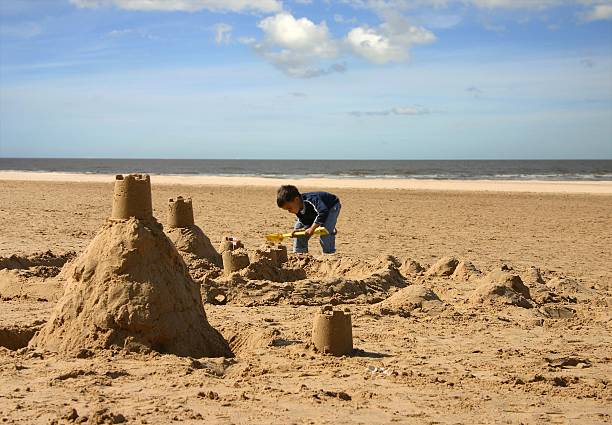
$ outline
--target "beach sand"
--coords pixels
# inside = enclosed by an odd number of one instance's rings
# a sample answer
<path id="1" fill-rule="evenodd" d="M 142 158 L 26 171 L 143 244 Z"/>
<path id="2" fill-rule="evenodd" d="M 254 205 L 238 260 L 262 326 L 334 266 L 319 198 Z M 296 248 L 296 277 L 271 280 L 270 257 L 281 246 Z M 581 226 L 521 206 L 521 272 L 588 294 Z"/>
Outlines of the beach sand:
<path id="1" fill-rule="evenodd" d="M 338 227 L 338 253 L 311 277 L 309 298 L 295 303 L 298 284 L 275 283 L 294 291 L 292 298 L 280 297 L 272 282 L 246 292 L 226 305 L 204 304 L 209 321 L 231 343 L 235 359 L 194 359 L 166 354 L 101 352 L 92 357 L 76 358 L 21 348 L 46 320 L 64 288 L 56 275 L 62 264 L 85 249 L 110 213 L 114 179 L 108 176 L 0 172 L 0 258 L 0 345 L 0 417 L 6 423 L 71 423 L 79 421 L 145 423 L 293 423 L 297 424 L 470 423 L 610 423 L 612 399 L 611 376 L 612 184 L 589 182 L 466 182 L 304 179 L 296 182 L 302 190 L 323 188 L 339 195 L 343 205 Z M 291 229 L 294 219 L 275 205 L 276 179 L 152 176 L 154 215 L 165 225 L 168 198 L 184 195 L 193 198 L 195 220 L 216 247 L 223 236 L 238 236 L 248 249 L 260 246 L 266 233 Z M 315 353 L 309 343 L 312 319 L 326 298 L 317 292 L 320 282 L 334 282 L 349 275 L 355 285 L 371 285 L 370 292 L 354 299 L 341 291 L 331 300 L 352 311 L 355 354 L 338 358 Z M 506 302 L 488 290 L 487 272 L 503 267 L 526 283 L 531 299 Z M 427 268 L 448 255 L 472 262 L 483 275 L 442 276 L 438 271 L 420 272 L 411 267 L 408 258 Z M 381 274 L 398 272 L 409 288 L 423 285 L 440 298 L 404 305 L 400 287 L 377 287 Z M 373 304 L 382 295 L 395 294 L 393 303 Z M 321 257 L 317 241 L 312 240 L 311 254 Z"/>

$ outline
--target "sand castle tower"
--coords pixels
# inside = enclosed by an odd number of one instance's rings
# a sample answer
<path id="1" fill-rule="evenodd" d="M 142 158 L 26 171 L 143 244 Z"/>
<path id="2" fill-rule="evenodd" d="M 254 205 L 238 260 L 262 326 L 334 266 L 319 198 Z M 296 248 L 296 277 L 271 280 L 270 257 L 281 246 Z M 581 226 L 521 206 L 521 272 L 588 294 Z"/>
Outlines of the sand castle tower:
<path id="1" fill-rule="evenodd" d="M 192 199 L 179 196 L 168 200 L 168 229 L 166 233 L 187 262 L 199 259 L 205 259 L 217 266 L 221 266 L 221 257 L 201 228 L 194 224 L 194 217 Z"/>
<path id="2" fill-rule="evenodd" d="M 185 228 L 194 225 L 194 218 L 192 202 L 191 198 L 184 198 L 180 196 L 174 199 L 172 198 L 169 199 L 168 220 L 168 228 Z"/>
<path id="3" fill-rule="evenodd" d="M 233 250 L 227 250 L 223 252 L 222 257 L 224 272 L 227 276 L 237 271 L 244 269 L 250 265 L 250 261 L 248 253 L 244 248 L 240 248 Z"/>
<path id="4" fill-rule="evenodd" d="M 152 203 L 150 179 L 149 175 L 143 174 L 130 174 L 125 176 L 116 174 L 112 211 L 111 217 L 115 219 L 127 219 L 134 217 L 143 220 L 150 220 L 153 218 L 152 209 Z"/>
<path id="5" fill-rule="evenodd" d="M 343 311 L 335 310 L 330 306 L 325 306 L 317 313 L 313 322 L 312 337 L 312 341 L 318 351 L 328 354 L 339 356 L 350 354 L 353 350 L 352 335 L 352 326 L 351 315 L 348 310 Z"/>
<path id="6" fill-rule="evenodd" d="M 66 272 L 67 280 L 64 294 L 56 306 L 49 320 L 31 341 L 30 346 L 72 355 L 88 350 L 94 352 L 100 349 L 124 349 L 130 351 L 156 351 L 184 356 L 201 357 L 232 356 L 226 341 L 208 322 L 201 300 L 199 286 L 194 283 L 180 254 L 163 232 L 162 227 L 152 215 L 150 182 L 149 175 L 116 176 L 112 214 L 83 253 L 74 261 Z"/>

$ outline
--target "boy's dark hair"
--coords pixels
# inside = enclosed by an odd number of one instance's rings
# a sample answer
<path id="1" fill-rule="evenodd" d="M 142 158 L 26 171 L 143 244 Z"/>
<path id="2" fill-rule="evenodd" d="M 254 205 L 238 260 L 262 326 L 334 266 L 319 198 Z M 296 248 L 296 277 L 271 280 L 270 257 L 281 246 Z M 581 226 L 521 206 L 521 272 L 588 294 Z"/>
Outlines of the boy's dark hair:
<path id="1" fill-rule="evenodd" d="M 300 196 L 300 193 L 296 186 L 290 185 L 282 185 L 277 192 L 277 205 L 282 208 L 284 204 L 293 201 L 295 198 Z"/>

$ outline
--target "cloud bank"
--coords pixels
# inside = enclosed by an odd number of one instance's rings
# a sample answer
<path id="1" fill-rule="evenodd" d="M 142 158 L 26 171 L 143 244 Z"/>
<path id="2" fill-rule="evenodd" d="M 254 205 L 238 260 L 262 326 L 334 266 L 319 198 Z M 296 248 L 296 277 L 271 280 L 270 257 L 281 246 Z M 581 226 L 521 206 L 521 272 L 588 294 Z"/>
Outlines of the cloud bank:
<path id="1" fill-rule="evenodd" d="M 93 8 L 113 6 L 121 9 L 145 11 L 173 11 L 194 12 L 202 10 L 207 10 L 219 12 L 252 12 L 273 13 L 282 10 L 282 2 L 277 0 L 70 0 L 71 3 L 82 8 Z"/>

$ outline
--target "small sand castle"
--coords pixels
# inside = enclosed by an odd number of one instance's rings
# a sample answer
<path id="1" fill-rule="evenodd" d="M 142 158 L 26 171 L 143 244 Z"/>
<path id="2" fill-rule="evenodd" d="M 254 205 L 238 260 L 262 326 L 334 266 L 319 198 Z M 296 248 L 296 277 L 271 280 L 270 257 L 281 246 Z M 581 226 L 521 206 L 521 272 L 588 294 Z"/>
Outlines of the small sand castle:
<path id="1" fill-rule="evenodd" d="M 194 283 L 181 256 L 152 214 L 150 179 L 148 175 L 116 176 L 112 214 L 84 252 L 69 266 L 64 294 L 56 306 L 49 320 L 31 341 L 30 346 L 72 355 L 103 349 L 123 349 L 129 351 L 155 351 L 193 357 L 216 357 L 232 355 L 227 342 L 208 322 L 202 303 L 198 285 Z"/>
<path id="2" fill-rule="evenodd" d="M 153 220 L 152 206 L 151 187 L 149 175 L 143 174 L 130 174 L 126 176 L 120 175 L 116 176 L 111 218 L 116 219 L 128 219 L 132 217 L 142 220 Z"/>
<path id="3" fill-rule="evenodd" d="M 230 275 L 249 266 L 250 262 L 248 253 L 243 247 L 238 249 L 230 250 L 226 250 L 222 255 L 223 263 L 223 267 L 225 275 Z"/>
<path id="4" fill-rule="evenodd" d="M 221 256 L 215 249 L 210 240 L 206 235 L 201 228 L 194 224 L 194 219 L 193 206 L 191 198 L 179 197 L 169 199 L 168 208 L 168 229 L 166 233 L 179 251 L 187 263 L 190 264 L 195 261 L 204 259 L 216 266 L 221 266 Z"/>
<path id="5" fill-rule="evenodd" d="M 332 306 L 325 306 L 316 314 L 313 322 L 312 337 L 312 341 L 316 349 L 320 352 L 326 354 L 331 354 L 337 356 L 348 355 L 353 351 L 352 332 L 352 324 L 350 311 L 346 309 L 346 311 L 334 310 Z"/>

